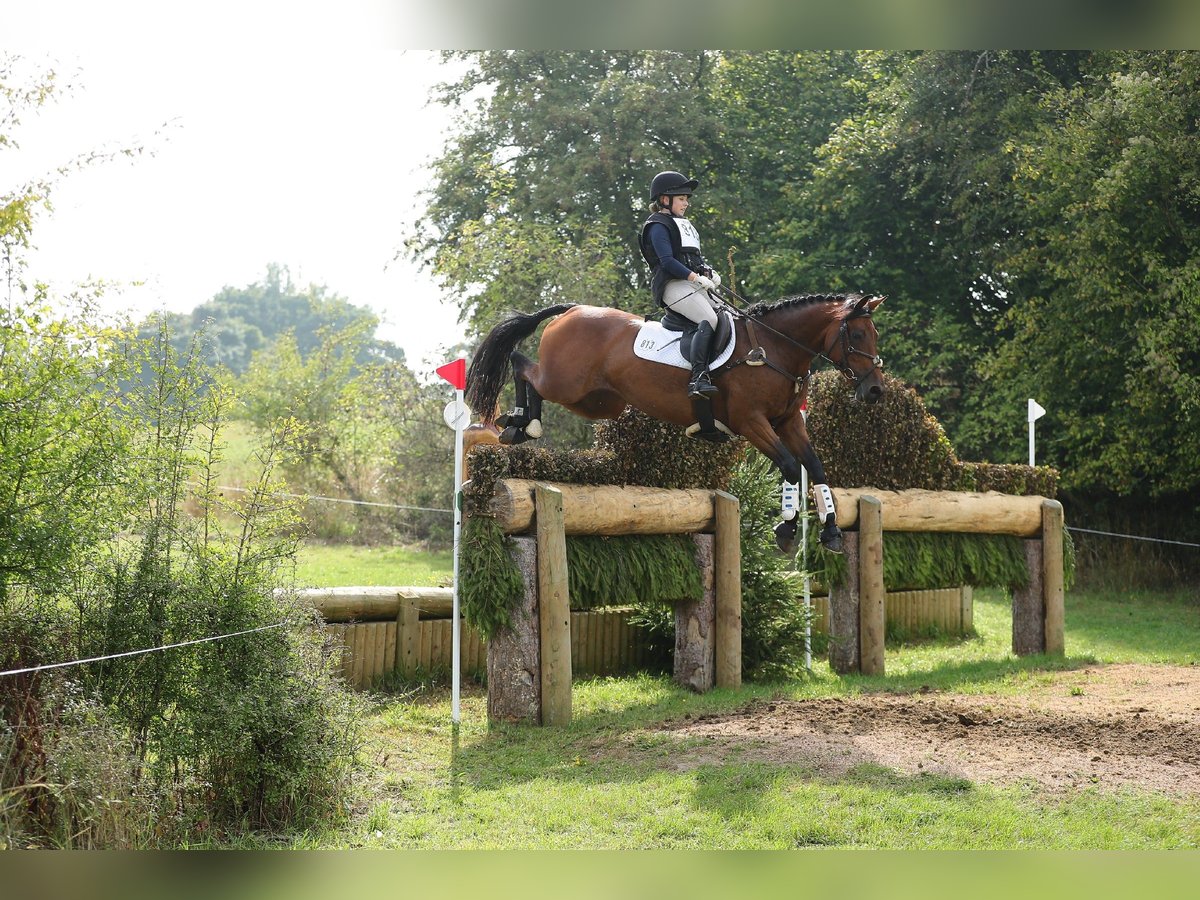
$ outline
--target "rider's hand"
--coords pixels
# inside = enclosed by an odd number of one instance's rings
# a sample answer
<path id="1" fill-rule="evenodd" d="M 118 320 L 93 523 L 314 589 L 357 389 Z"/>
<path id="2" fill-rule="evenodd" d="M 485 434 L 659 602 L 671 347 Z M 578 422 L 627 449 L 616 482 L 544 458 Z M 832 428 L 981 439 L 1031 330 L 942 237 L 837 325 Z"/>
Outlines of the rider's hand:
<path id="1" fill-rule="evenodd" d="M 721 285 L 722 281 L 719 273 L 713 271 L 710 273 L 710 277 L 714 284 L 714 287 L 718 287 Z"/>
<path id="2" fill-rule="evenodd" d="M 714 280 L 704 275 L 697 274 L 695 280 L 698 285 L 707 290 L 714 290 L 717 284 Z"/>

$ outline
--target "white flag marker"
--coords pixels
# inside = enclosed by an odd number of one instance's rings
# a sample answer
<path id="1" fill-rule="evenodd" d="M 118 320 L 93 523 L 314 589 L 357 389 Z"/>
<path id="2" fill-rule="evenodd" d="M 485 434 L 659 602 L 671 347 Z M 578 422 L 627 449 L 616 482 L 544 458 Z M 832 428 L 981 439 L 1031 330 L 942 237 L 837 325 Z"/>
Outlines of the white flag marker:
<path id="1" fill-rule="evenodd" d="M 1028 424 L 1029 458 L 1029 466 L 1033 467 L 1035 464 L 1035 448 L 1034 425 L 1035 421 L 1045 415 L 1046 411 L 1036 400 L 1029 398 L 1027 410 Z"/>

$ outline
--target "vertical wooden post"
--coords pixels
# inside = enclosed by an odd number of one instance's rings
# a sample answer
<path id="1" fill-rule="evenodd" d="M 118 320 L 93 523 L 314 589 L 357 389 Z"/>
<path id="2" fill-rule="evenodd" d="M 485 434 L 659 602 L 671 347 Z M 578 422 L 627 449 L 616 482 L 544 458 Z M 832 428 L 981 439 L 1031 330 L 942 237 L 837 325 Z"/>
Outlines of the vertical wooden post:
<path id="1" fill-rule="evenodd" d="M 1045 653 L 1060 655 L 1064 653 L 1064 590 L 1063 567 L 1063 536 L 1064 518 L 1062 504 L 1054 500 L 1045 500 L 1042 504 L 1042 584 L 1044 605 Z"/>
<path id="2" fill-rule="evenodd" d="M 406 675 L 413 675 L 417 671 L 420 639 L 419 609 L 418 600 L 401 595 L 396 621 L 396 645 L 394 667 Z"/>
<path id="3" fill-rule="evenodd" d="M 973 587 L 970 585 L 964 585 L 960 587 L 960 612 L 959 621 L 960 633 L 966 635 L 973 632 Z"/>
<path id="4" fill-rule="evenodd" d="M 1045 642 L 1045 608 L 1043 585 L 1043 542 L 1038 539 L 1023 540 L 1029 583 L 1024 587 L 1011 588 L 1012 604 L 1012 650 L 1015 655 L 1022 656 L 1044 653 L 1046 649 Z"/>
<path id="5" fill-rule="evenodd" d="M 860 672 L 867 675 L 884 675 L 885 613 L 885 594 L 883 576 L 883 548 L 882 507 L 879 499 L 864 495 L 859 498 L 859 614 Z"/>
<path id="6" fill-rule="evenodd" d="M 713 499 L 715 524 L 714 549 L 715 633 L 715 681 L 717 687 L 740 687 L 742 679 L 740 504 L 736 496 L 715 490 Z"/>
<path id="7" fill-rule="evenodd" d="M 536 539 L 532 537 L 513 537 L 512 542 L 512 558 L 522 573 L 523 595 L 511 615 L 512 626 L 498 629 L 487 641 L 487 696 L 489 721 L 538 724 L 541 706 L 540 653 Z"/>
<path id="8" fill-rule="evenodd" d="M 572 670 L 568 578 L 562 492 L 553 487 L 540 483 L 535 486 L 538 580 L 540 615 L 541 677 L 541 723 L 546 726 L 566 725 L 571 721 L 571 702 Z"/>
<path id="9" fill-rule="evenodd" d="M 675 682 L 698 693 L 708 692 L 714 684 L 715 598 L 713 568 L 714 536 L 705 534 L 694 534 L 693 539 L 695 548 L 695 559 L 701 575 L 702 597 L 697 601 L 683 601 L 675 603 L 675 644 L 673 677 Z"/>
<path id="10" fill-rule="evenodd" d="M 859 548 L 859 533 L 847 532 L 843 535 L 846 566 L 846 583 L 839 585 L 830 583 L 828 600 L 829 606 L 828 623 L 830 668 L 838 675 L 859 672 L 859 582 L 860 574 L 858 562 Z"/>

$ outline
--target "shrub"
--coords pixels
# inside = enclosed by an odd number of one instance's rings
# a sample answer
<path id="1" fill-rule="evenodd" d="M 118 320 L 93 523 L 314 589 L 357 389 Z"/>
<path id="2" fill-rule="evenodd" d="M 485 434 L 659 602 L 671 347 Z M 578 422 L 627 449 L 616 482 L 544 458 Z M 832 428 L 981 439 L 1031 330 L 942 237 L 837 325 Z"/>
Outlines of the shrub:
<path id="1" fill-rule="evenodd" d="M 814 377 L 809 396 L 809 429 L 814 448 L 823 462 L 829 483 L 840 487 L 873 487 L 885 490 L 923 489 L 937 490 L 995 491 L 1017 495 L 1038 495 L 1054 498 L 1057 492 L 1057 472 L 1052 468 L 960 462 L 941 425 L 926 409 L 918 393 L 898 379 L 884 375 L 886 393 L 876 405 L 856 402 L 845 378 L 833 371 L 822 371 Z"/>
<path id="2" fill-rule="evenodd" d="M 43 458 L 74 463 L 92 456 L 102 460 L 107 477 L 84 498 L 60 491 L 54 510 L 54 545 L 40 558 L 29 555 L 0 526 L 0 546 L 21 550 L 27 563 L 17 579 L 0 581 L 0 665 L 21 667 L 116 654 L 243 632 L 230 638 L 0 680 L 3 824 L 9 843 L 18 835 L 32 843 L 68 846 L 158 845 L 247 827 L 277 829 L 303 826 L 344 808 L 357 745 L 357 704 L 340 686 L 311 608 L 273 593 L 277 572 L 294 552 L 298 537 L 296 511 L 272 474 L 291 450 L 293 431 L 285 420 L 257 455 L 261 474 L 247 492 L 226 499 L 215 485 L 229 400 L 190 359 L 178 360 L 163 333 L 148 355 L 156 379 L 145 392 L 117 395 L 109 379 L 91 383 L 87 403 L 44 407 L 40 419 L 16 416 L 4 424 L 34 427 L 44 438 Z M 13 366 L 52 397 L 65 377 L 78 392 L 77 367 L 61 365 L 61 355 L 21 353 L 19 346 L 0 363 Z M 107 360 L 137 360 L 136 348 L 98 348 L 96 366 L 105 373 Z M 74 419 L 79 409 L 121 411 L 107 419 L 88 415 L 86 430 Z M 62 329 L 61 323 L 28 320 L 27 328 Z"/>

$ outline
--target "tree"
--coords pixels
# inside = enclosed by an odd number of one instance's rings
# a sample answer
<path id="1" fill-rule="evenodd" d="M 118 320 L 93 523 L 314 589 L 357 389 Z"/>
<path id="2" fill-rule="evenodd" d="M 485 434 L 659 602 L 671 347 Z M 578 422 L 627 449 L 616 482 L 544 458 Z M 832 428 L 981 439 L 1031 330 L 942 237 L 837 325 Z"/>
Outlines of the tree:
<path id="1" fill-rule="evenodd" d="M 362 323 L 367 333 L 373 334 L 379 319 L 366 308 L 355 305 L 323 285 L 310 285 L 302 289 L 294 285 L 288 268 L 270 263 L 264 280 L 241 288 L 226 287 L 213 297 L 186 314 L 170 313 L 163 317 L 153 317 L 143 323 L 141 337 L 150 339 L 158 330 L 161 320 L 167 328 L 177 352 L 185 352 L 197 334 L 204 332 L 204 361 L 207 365 L 224 367 L 236 375 L 244 374 L 254 353 L 267 348 L 280 335 L 290 331 L 300 354 L 307 355 L 320 346 L 322 330 L 339 331 Z M 358 346 L 359 362 L 365 364 L 378 359 L 404 361 L 403 349 L 373 337 Z"/>
<path id="2" fill-rule="evenodd" d="M 859 81 L 866 91 L 861 110 L 841 122 L 820 149 L 812 180 L 798 189 L 796 210 L 779 224 L 781 251 L 762 259 L 758 277 L 773 283 L 822 283 L 841 290 L 879 291 L 896 297 L 888 307 L 883 344 L 890 368 L 918 389 L 958 445 L 970 456 L 988 451 L 987 443 L 964 429 L 978 384 L 973 362 L 989 346 L 995 326 L 1010 303 L 1011 291 L 1002 263 L 1009 243 L 1021 230 L 1021 212 L 1008 191 L 1015 162 L 1006 148 L 1044 116 L 1038 98 L 1077 79 L 1079 60 L 1075 55 L 990 52 L 861 53 Z"/>
<path id="3" fill-rule="evenodd" d="M 1200 403 L 1197 399 L 1200 331 L 1200 144 L 1195 125 L 1200 118 L 1200 54 L 1190 53 L 1126 53 L 1103 57 L 1095 79 L 1058 91 L 1046 100 L 1054 118 L 1026 138 L 1015 153 L 1018 163 L 1015 192 L 1028 211 L 1029 231 L 1008 264 L 1025 299 L 1006 319 L 1007 338 L 991 355 L 986 372 L 990 388 L 1049 398 L 1058 436 L 1050 447 L 1068 488 L 1154 495 L 1194 491 L 1200 482 Z"/>

